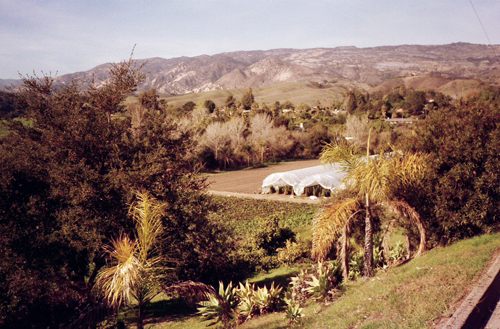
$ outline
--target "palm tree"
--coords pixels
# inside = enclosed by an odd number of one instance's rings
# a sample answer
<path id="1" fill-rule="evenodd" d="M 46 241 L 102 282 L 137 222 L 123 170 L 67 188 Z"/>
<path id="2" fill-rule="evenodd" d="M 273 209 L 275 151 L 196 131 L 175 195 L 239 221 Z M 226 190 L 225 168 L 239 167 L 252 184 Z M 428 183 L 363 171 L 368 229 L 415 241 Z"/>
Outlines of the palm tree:
<path id="1" fill-rule="evenodd" d="M 365 216 L 364 267 L 364 277 L 373 277 L 373 233 L 374 227 L 373 210 L 376 205 L 392 210 L 395 214 L 416 224 L 420 233 L 420 244 L 415 257 L 419 256 L 425 249 L 426 237 L 425 229 L 417 212 L 405 200 L 397 200 L 396 193 L 410 187 L 422 178 L 425 167 L 426 157 L 418 154 L 405 154 L 401 152 L 396 152 L 369 157 L 369 140 L 366 156 L 361 155 L 359 147 L 345 142 L 327 144 L 320 157 L 324 163 L 338 163 L 347 174 L 342 185 L 346 190 L 353 192 L 355 197 L 339 201 L 325 208 L 315 219 L 313 225 L 313 257 L 320 260 L 324 259 L 333 246 L 334 242 L 340 239 L 341 243 L 341 255 L 345 279 L 348 273 L 347 260 L 347 234 L 353 218 L 364 209 Z M 392 227 L 393 222 L 388 226 Z"/>
<path id="2" fill-rule="evenodd" d="M 136 223 L 136 237 L 134 241 L 124 234 L 112 242 L 112 246 L 107 248 L 107 252 L 113 261 L 113 265 L 100 270 L 97 277 L 95 288 L 102 293 L 107 304 L 116 309 L 129 304 L 134 310 L 137 317 L 137 329 L 143 329 L 144 310 L 146 306 L 162 289 L 159 283 L 159 276 L 167 269 L 161 265 L 161 259 L 154 250 L 163 229 L 161 220 L 165 207 L 147 193 L 137 193 L 138 201 L 130 207 L 130 212 Z M 133 308 L 134 302 L 138 304 Z"/>

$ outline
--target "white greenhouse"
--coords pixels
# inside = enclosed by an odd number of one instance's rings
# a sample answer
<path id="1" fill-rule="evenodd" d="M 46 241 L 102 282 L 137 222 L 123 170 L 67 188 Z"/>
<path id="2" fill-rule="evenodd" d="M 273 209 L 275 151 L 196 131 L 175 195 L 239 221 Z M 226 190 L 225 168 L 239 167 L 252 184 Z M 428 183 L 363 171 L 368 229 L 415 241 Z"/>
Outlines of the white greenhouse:
<path id="1" fill-rule="evenodd" d="M 289 194 L 293 191 L 293 193 L 298 196 L 304 194 L 307 188 L 319 187 L 325 190 L 332 191 L 339 186 L 346 175 L 336 164 L 329 164 L 296 170 L 271 174 L 264 179 L 262 186 L 262 193 L 270 193 L 273 191 L 285 191 L 288 189 Z"/>

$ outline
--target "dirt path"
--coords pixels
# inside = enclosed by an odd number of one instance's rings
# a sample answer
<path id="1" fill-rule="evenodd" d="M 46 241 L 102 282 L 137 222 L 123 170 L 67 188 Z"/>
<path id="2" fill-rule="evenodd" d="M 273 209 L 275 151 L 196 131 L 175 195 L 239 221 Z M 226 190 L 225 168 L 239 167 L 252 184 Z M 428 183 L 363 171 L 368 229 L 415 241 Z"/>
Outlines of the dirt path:
<path id="1" fill-rule="evenodd" d="M 262 183 L 265 178 L 272 173 L 283 172 L 321 165 L 320 160 L 305 160 L 289 162 L 270 166 L 263 168 L 226 172 L 212 174 L 208 175 L 209 190 L 208 192 L 213 194 L 261 199 L 274 200 L 289 202 L 312 203 L 320 203 L 322 199 L 313 199 L 305 197 L 294 197 L 289 195 L 267 194 L 260 194 Z"/>

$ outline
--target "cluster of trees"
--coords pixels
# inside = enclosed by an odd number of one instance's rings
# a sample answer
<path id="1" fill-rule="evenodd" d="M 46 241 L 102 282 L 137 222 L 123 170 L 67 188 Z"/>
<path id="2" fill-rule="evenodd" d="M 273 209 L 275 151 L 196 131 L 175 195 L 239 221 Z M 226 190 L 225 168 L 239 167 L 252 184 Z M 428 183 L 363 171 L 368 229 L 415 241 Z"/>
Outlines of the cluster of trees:
<path id="1" fill-rule="evenodd" d="M 309 158 L 318 156 L 325 144 L 337 139 L 341 135 L 352 138 L 361 145 L 366 143 L 368 128 L 373 128 L 372 147 L 377 152 L 386 148 L 390 144 L 394 144 L 399 136 L 384 120 L 388 117 L 417 116 L 424 117 L 438 108 L 449 106 L 451 99 L 441 93 L 432 91 L 416 91 L 399 86 L 386 93 L 378 92 L 370 94 L 355 90 L 346 91 L 343 102 L 333 103 L 329 109 L 319 106 L 312 108 L 306 104 L 296 106 L 289 101 L 282 103 L 277 101 L 269 106 L 264 103 L 260 104 L 256 103 L 251 88 L 246 92 L 239 101 L 232 95 L 228 96 L 223 107 L 219 108 L 211 99 L 199 104 L 190 101 L 179 107 L 166 104 L 153 89 L 139 95 L 138 104 L 128 104 L 129 115 L 135 118 L 138 106 L 168 114 L 176 118 L 177 123 L 196 137 L 198 144 L 192 159 L 207 169 L 221 169 L 225 168 L 258 165 L 264 162 L 295 158 Z M 335 112 L 339 108 L 342 112 Z"/>
<path id="2" fill-rule="evenodd" d="M 226 108 L 223 112 L 209 99 L 198 105 L 189 101 L 179 108 L 163 103 L 154 89 L 139 94 L 138 103 L 131 103 L 127 105 L 128 114 L 131 118 L 133 127 L 140 125 L 146 111 L 159 112 L 169 116 L 186 133 L 193 137 L 197 145 L 190 155 L 193 162 L 197 162 L 206 169 L 220 169 L 232 167 L 259 165 L 267 161 L 295 158 L 309 158 L 318 156 L 324 144 L 330 142 L 333 137 L 337 135 L 336 130 L 328 128 L 328 122 L 336 122 L 338 127 L 345 118 L 336 119 L 329 114 L 317 114 L 316 120 L 308 120 L 306 124 L 301 118 L 302 128 L 295 128 L 291 116 L 287 116 L 281 111 L 285 108 L 293 108 L 293 104 L 286 102 L 282 105 L 277 101 L 270 110 L 264 104 L 263 108 L 256 106 L 251 89 L 244 95 L 241 104 L 246 100 L 255 108 L 247 114 L 237 110 L 236 100 L 230 95 L 227 100 Z"/>
<path id="3" fill-rule="evenodd" d="M 384 118 L 394 118 L 408 116 L 418 116 L 423 118 L 432 111 L 450 105 L 451 98 L 441 93 L 430 90 L 425 91 L 419 90 L 408 89 L 403 86 L 397 86 L 387 93 L 377 92 L 371 94 L 367 93 L 365 94 L 358 90 L 350 90 L 345 93 L 343 102 L 331 105 L 334 107 L 345 110 L 349 113 L 358 115 L 367 114 L 371 119 Z"/>

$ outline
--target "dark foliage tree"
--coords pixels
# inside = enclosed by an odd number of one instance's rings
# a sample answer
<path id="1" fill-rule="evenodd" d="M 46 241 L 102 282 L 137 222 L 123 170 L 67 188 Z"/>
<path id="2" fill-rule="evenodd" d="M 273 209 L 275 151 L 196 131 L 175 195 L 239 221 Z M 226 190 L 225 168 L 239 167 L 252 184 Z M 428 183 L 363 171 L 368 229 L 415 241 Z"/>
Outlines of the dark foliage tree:
<path id="1" fill-rule="evenodd" d="M 500 156 L 498 152 L 500 145 L 500 130 L 498 123 L 500 116 L 500 90 L 496 88 L 488 88 L 471 98 L 454 107 L 443 108 L 430 115 L 406 144 L 415 150 L 429 153 L 433 159 L 430 163 L 432 173 L 425 184 L 411 192 L 409 199 L 428 221 L 427 225 L 430 229 L 431 237 L 435 243 L 445 243 L 489 231 L 500 224 L 500 209 L 498 205 L 500 198 Z"/>
<path id="2" fill-rule="evenodd" d="M 189 101 L 187 102 L 186 103 L 182 105 L 182 110 L 185 112 L 192 112 L 196 106 L 195 102 Z"/>
<path id="3" fill-rule="evenodd" d="M 15 96 L 13 93 L 9 92 L 0 91 L 0 118 L 9 118 L 14 117 L 18 115 L 18 109 L 15 102 Z"/>
<path id="4" fill-rule="evenodd" d="M 249 88 L 249 90 L 242 96 L 241 100 L 241 104 L 245 110 L 250 110 L 252 107 L 253 102 L 254 104 L 254 96 L 251 88 Z"/>
<path id="5" fill-rule="evenodd" d="M 98 271 L 104 264 L 104 256 L 100 249 L 111 238 L 131 229 L 133 224 L 126 211 L 136 191 L 149 191 L 153 197 L 168 204 L 166 215 L 163 220 L 166 231 L 158 248 L 173 261 L 174 273 L 166 282 L 187 278 L 212 280 L 225 270 L 230 259 L 226 254 L 231 245 L 223 229 L 208 222 L 207 215 L 213 206 L 209 197 L 201 193 L 205 187 L 188 159 L 193 142 L 188 133 L 181 132 L 159 111 L 147 111 L 140 123 L 142 134 L 134 134 L 129 120 L 111 117 L 115 113 L 123 111 L 123 102 L 143 77 L 131 60 L 111 66 L 109 82 L 101 89 L 92 84 L 85 90 L 76 81 L 58 90 L 53 89 L 51 76 L 26 77 L 17 101 L 26 113 L 27 126 L 15 121 L 10 122 L 11 134 L 0 143 L 0 230 L 5 233 L 0 237 L 0 326 L 6 328 L 58 328 L 74 319 L 90 301 L 90 291 Z"/>
<path id="6" fill-rule="evenodd" d="M 140 94 L 138 98 L 138 101 L 140 105 L 149 110 L 159 110 L 160 106 L 159 100 L 159 96 L 155 88 L 152 88 Z"/>
<path id="7" fill-rule="evenodd" d="M 412 115 L 417 115 L 421 113 L 427 103 L 426 97 L 426 93 L 423 91 L 410 91 L 404 101 L 404 108 Z"/>
<path id="8" fill-rule="evenodd" d="M 228 108 L 235 108 L 236 104 L 236 100 L 233 95 L 229 95 L 226 99 L 225 102 L 225 106 Z"/>
<path id="9" fill-rule="evenodd" d="M 213 113 L 216 108 L 216 105 L 212 100 L 208 99 L 210 100 L 205 100 L 203 104 L 204 107 L 208 109 L 210 113 Z"/>
<path id="10" fill-rule="evenodd" d="M 10 233 L 1 237 L 2 274 L 7 278 L 3 283 L 9 292 L 0 297 L 6 307 L 0 311 L 6 316 L 2 325 L 6 327 L 59 327 L 63 321 L 71 318 L 82 299 L 88 294 L 89 286 L 95 275 L 92 269 L 103 265 L 98 256 L 98 249 L 102 241 L 111 234 L 130 224 L 124 216 L 126 196 L 113 182 L 113 176 L 120 164 L 117 154 L 120 146 L 125 122 L 111 119 L 111 114 L 122 109 L 121 102 L 134 88 L 141 75 L 136 70 L 132 70 L 131 61 L 112 66 L 110 83 L 100 90 L 92 86 L 86 91 L 81 91 L 75 81 L 59 90 L 54 90 L 51 77 L 26 77 L 18 101 L 26 112 L 25 118 L 32 124 L 24 126 L 15 122 L 11 123 L 12 132 L 0 146 L 0 230 Z"/>

